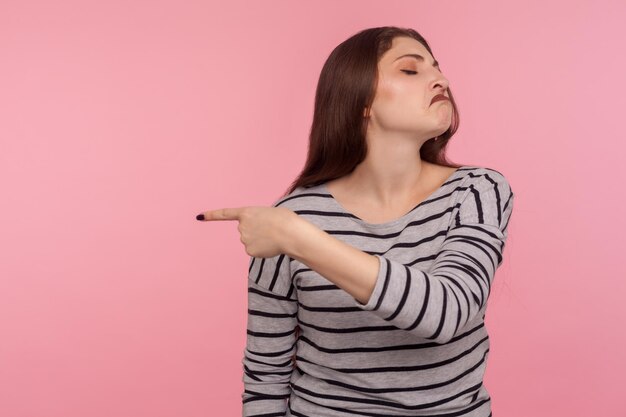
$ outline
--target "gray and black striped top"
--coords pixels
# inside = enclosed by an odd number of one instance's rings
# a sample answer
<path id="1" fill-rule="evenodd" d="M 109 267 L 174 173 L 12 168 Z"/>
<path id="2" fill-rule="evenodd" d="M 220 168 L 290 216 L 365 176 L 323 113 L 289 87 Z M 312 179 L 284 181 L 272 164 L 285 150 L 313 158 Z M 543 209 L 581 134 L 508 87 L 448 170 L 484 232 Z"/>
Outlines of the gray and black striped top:
<path id="1" fill-rule="evenodd" d="M 513 192 L 506 178 L 495 169 L 473 166 L 462 166 L 425 200 L 401 217 L 385 223 L 371 225 L 344 209 L 323 184 L 306 188 L 300 187 L 272 205 L 287 207 L 336 238 L 379 258 L 380 264 L 376 285 L 367 304 L 363 304 L 306 265 L 283 254 L 270 258 L 251 258 L 249 267 L 247 339 L 243 357 L 243 416 L 307 416 L 312 417 L 385 416 L 444 416 L 491 417 L 491 398 L 483 383 L 490 344 L 484 321 L 488 298 L 496 269 L 501 265 L 513 203 Z"/>

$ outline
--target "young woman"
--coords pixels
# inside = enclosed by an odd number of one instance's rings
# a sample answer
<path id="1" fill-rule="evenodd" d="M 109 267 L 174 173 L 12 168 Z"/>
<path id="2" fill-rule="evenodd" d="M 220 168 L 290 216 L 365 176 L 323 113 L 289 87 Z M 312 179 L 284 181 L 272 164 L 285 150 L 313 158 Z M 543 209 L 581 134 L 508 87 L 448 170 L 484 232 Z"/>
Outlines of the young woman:
<path id="1" fill-rule="evenodd" d="M 501 265 L 514 196 L 506 177 L 494 169 L 470 165 L 454 165 L 447 162 L 443 151 L 458 127 L 458 113 L 450 88 L 426 40 L 414 30 L 394 27 L 380 27 L 361 31 L 336 47 L 323 66 L 317 89 L 308 156 L 304 169 L 288 191 L 270 207 L 223 208 L 198 215 L 201 220 L 238 220 L 241 238 L 251 259 L 249 269 L 247 344 L 243 356 L 243 416 L 448 416 L 491 417 L 491 400 L 483 382 L 490 345 L 484 322 L 487 301 L 496 270 Z"/>

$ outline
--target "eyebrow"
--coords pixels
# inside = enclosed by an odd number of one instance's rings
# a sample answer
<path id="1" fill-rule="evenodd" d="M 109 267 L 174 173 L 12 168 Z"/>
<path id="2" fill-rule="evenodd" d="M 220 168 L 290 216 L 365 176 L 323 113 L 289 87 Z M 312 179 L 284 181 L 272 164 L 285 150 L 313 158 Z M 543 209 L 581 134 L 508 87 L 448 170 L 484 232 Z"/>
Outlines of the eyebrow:
<path id="1" fill-rule="evenodd" d="M 421 62 L 424 62 L 425 60 L 426 59 L 422 56 L 418 54 L 413 53 L 411 54 L 405 54 L 400 56 L 394 60 L 394 62 L 404 57 L 412 57 L 416 59 Z M 439 66 L 439 64 L 437 60 L 435 59 L 432 65 L 438 68 Z"/>

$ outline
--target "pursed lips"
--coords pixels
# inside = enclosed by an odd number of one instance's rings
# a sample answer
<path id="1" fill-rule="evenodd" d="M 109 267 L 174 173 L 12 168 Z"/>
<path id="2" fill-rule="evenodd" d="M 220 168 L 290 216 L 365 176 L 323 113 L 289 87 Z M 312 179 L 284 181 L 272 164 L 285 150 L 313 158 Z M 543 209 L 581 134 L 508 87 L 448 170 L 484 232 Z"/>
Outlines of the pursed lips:
<path id="1" fill-rule="evenodd" d="M 439 95 L 434 96 L 431 102 L 431 105 L 438 101 L 445 100 L 449 101 L 449 98 L 442 94 L 437 94 Z"/>

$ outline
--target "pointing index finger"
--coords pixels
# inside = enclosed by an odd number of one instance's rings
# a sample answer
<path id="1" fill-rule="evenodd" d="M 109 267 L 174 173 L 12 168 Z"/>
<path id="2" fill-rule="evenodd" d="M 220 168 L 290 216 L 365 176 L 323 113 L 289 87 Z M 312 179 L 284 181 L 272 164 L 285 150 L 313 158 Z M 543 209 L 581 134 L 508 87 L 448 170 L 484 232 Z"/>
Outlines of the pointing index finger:
<path id="1" fill-rule="evenodd" d="M 235 208 L 223 208 L 219 209 L 207 211 L 201 213 L 196 216 L 196 220 L 202 220 L 206 221 L 215 220 L 238 220 L 239 211 Z"/>

